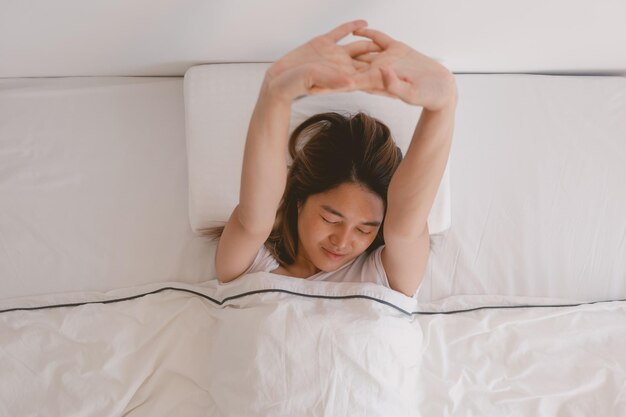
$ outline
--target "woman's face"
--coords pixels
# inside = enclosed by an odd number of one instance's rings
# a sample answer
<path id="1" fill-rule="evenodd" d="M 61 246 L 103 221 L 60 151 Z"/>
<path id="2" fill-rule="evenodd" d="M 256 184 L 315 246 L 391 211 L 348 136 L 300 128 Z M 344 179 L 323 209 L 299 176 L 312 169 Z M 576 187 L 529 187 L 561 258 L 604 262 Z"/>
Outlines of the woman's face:
<path id="1" fill-rule="evenodd" d="M 363 253 L 374 240 L 378 232 L 384 216 L 384 205 L 382 199 L 376 194 L 354 183 L 344 183 L 336 188 L 320 193 L 309 196 L 303 205 L 299 205 L 298 212 L 298 249 L 297 262 L 301 267 L 313 269 L 313 267 L 326 272 L 335 270 Z"/>

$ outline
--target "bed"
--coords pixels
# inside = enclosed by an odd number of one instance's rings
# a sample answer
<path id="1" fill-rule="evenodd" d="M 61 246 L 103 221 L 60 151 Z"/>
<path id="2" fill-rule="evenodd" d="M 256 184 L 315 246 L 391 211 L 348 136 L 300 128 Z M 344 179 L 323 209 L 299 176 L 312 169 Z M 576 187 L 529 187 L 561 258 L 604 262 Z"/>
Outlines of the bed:
<path id="1" fill-rule="evenodd" d="M 233 173 L 218 178 L 209 161 L 223 151 L 199 121 L 225 115 L 229 109 L 248 112 L 266 63 L 196 66 L 179 78 L 108 77 L 0 80 L 0 416 L 153 416 L 157 415 L 214 416 L 334 416 L 339 415 L 626 416 L 626 231 L 626 77 L 505 74 L 456 74 L 460 97 L 452 149 L 445 179 L 446 191 L 438 196 L 428 267 L 414 298 L 375 284 L 309 282 L 267 273 L 249 274 L 225 285 L 216 281 L 213 262 L 215 246 L 197 233 L 207 220 L 219 221 L 232 203 L 233 187 L 217 187 L 233 179 Z M 237 171 L 236 146 L 230 146 L 225 166 Z"/>

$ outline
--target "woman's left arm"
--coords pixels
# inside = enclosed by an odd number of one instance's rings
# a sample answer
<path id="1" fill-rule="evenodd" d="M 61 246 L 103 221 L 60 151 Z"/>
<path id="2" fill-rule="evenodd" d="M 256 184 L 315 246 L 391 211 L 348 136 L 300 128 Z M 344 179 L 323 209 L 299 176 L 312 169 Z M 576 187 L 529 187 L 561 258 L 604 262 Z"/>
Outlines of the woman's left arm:
<path id="1" fill-rule="evenodd" d="M 388 202 L 383 233 L 386 246 L 380 256 L 392 289 L 413 297 L 424 275 L 430 249 L 430 241 L 427 220 L 444 173 L 451 147 L 457 101 L 457 90 L 453 74 L 434 60 L 393 39 L 381 32 L 370 29 L 360 29 L 356 35 L 369 37 L 381 47 L 382 52 L 375 54 L 366 54 L 357 58 L 370 64 L 370 70 L 360 76 L 358 83 L 361 89 L 369 92 L 398 98 L 410 104 L 424 107 L 406 154 L 393 176 L 388 189 Z"/>
<path id="2" fill-rule="evenodd" d="M 430 240 L 427 220 L 442 179 L 447 163 L 452 141 L 456 103 L 456 98 L 439 110 L 423 110 L 405 157 L 394 174 L 388 190 L 388 206 L 383 233 L 386 245 L 381 255 L 382 262 L 386 270 L 391 288 L 411 297 L 415 294 L 424 276 L 430 250 Z"/>
<path id="3" fill-rule="evenodd" d="M 424 233 L 428 234 L 427 227 L 427 220 L 442 179 L 447 163 L 451 147 L 455 117 L 456 104 L 457 100 L 455 94 L 446 105 L 437 110 L 423 109 L 405 156 L 393 176 L 388 191 L 388 203 L 387 216 L 385 222 L 386 231 L 407 239 L 413 238 Z"/>

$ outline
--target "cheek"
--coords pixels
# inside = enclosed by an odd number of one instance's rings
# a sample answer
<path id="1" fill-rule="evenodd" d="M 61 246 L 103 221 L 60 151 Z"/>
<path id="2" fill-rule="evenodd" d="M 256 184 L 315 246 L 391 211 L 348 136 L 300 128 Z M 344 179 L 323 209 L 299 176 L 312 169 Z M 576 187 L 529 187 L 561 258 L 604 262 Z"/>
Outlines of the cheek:
<path id="1" fill-rule="evenodd" d="M 366 248 L 370 246 L 376 239 L 376 238 L 378 235 L 378 231 L 372 231 L 372 233 L 371 234 L 366 236 L 365 243 Z"/>
<path id="2" fill-rule="evenodd" d="M 317 241 L 322 239 L 329 234 L 329 230 L 327 225 L 313 217 L 303 217 L 298 219 L 298 229 L 300 234 L 301 234 L 300 238 L 303 238 L 308 241 Z"/>
<path id="3" fill-rule="evenodd" d="M 362 246 L 365 248 L 369 247 L 374 240 L 375 240 L 376 234 L 372 233 L 371 235 L 366 235 L 362 241 Z"/>
<path id="4" fill-rule="evenodd" d="M 353 236 L 353 249 L 358 252 L 361 252 L 367 249 L 375 239 L 376 235 L 372 233 L 367 235 L 362 234 L 359 232 L 357 230 Z"/>

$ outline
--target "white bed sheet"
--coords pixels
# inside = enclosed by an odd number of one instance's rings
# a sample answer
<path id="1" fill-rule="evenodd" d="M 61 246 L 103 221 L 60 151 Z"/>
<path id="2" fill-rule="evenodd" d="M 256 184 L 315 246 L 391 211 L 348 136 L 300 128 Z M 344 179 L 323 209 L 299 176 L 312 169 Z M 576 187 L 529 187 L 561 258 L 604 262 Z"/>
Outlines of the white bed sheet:
<path id="1" fill-rule="evenodd" d="M 190 231 L 188 213 L 188 196 L 182 78 L 95 78 L 0 79 L 0 298 L 78 290 L 106 290 L 145 283 L 169 281 L 202 282 L 214 276 L 212 263 L 214 247 Z M 422 302 L 458 295 L 493 294 L 595 300 L 626 298 L 626 194 L 623 190 L 626 172 L 626 77 L 570 77 L 519 75 L 457 75 L 460 97 L 450 163 L 452 226 L 445 236 L 431 236 L 431 255 L 418 297 Z"/>
<path id="2" fill-rule="evenodd" d="M 431 237 L 431 255 L 418 296 L 424 301 L 465 294 L 500 294 L 596 300 L 626 297 L 626 96 L 626 77 L 553 76 L 516 74 L 457 74 L 459 101 L 451 155 L 442 186 L 447 203 L 438 207 L 451 228 L 441 235 Z M 238 199 L 238 181 L 246 129 L 245 116 L 252 112 L 266 64 L 197 65 L 188 71 L 185 78 L 186 119 L 190 176 L 190 218 L 194 229 L 207 226 L 210 220 L 225 220 Z M 359 100 L 364 93 L 322 96 L 296 101 L 292 109 L 291 126 L 302 120 L 304 114 L 362 107 L 366 110 L 378 111 L 384 122 L 386 117 L 396 124 L 395 139 L 406 149 L 419 114 L 382 100 Z M 223 145 L 211 137 L 211 127 L 228 143 Z M 226 176 L 214 184 L 207 179 Z M 398 120 L 395 113 L 414 120 Z M 451 220 L 447 215 L 452 204 Z"/>
<path id="3" fill-rule="evenodd" d="M 185 146 L 182 78 L 77 77 L 42 79 L 0 79 L 0 298 L 78 290 L 105 290 L 150 282 L 171 281 L 201 282 L 210 277 L 209 263 L 211 248 L 191 231 L 188 220 L 186 150 Z"/>
<path id="4" fill-rule="evenodd" d="M 592 415 L 615 417 L 626 415 L 626 301 L 562 307 L 547 306 L 568 302 L 564 300 L 516 297 L 480 296 L 452 297 L 436 303 L 418 304 L 416 300 L 379 285 L 298 280 L 267 273 L 253 273 L 223 286 L 212 280 L 204 285 L 177 283 L 152 284 L 102 293 L 70 293 L 0 301 L 0 415 L 15 416 L 189 416 L 558 416 L 579 417 Z M 11 308 L 87 302 L 95 303 L 50 309 L 3 311 Z M 450 314 L 406 314 L 414 312 L 447 312 L 492 305 L 508 308 L 481 309 Z M 103 302 L 147 293 L 152 294 L 110 303 Z"/>
<path id="5" fill-rule="evenodd" d="M 471 74 L 456 75 L 459 91 L 456 125 L 450 159 L 452 227 L 444 236 L 431 236 L 431 255 L 419 296 L 423 300 L 435 300 L 456 295 L 492 294 L 598 300 L 626 298 L 626 77 Z"/>

